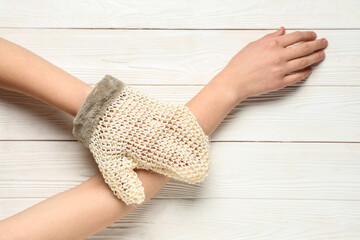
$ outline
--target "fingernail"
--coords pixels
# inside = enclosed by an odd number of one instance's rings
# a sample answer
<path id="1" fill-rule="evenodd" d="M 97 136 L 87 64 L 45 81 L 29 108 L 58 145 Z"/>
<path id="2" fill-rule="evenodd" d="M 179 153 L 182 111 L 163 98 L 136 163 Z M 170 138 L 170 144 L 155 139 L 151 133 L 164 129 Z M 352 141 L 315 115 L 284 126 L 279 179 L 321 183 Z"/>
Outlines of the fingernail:
<path id="1" fill-rule="evenodd" d="M 326 46 L 328 42 L 326 39 L 323 39 L 322 41 L 324 46 Z"/>
<path id="2" fill-rule="evenodd" d="M 318 35 L 314 32 L 312 32 L 313 37 L 316 37 Z"/>

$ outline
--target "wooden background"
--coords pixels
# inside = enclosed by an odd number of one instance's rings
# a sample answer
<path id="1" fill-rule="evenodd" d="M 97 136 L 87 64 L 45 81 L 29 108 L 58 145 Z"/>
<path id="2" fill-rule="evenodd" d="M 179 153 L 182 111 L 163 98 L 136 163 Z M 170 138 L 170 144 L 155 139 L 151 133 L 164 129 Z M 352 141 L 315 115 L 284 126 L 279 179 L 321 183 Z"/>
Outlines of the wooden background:
<path id="1" fill-rule="evenodd" d="M 257 39 L 283 25 L 288 32 L 311 29 L 329 41 L 326 60 L 315 67 L 311 76 L 307 80 L 276 92 L 250 98 L 238 105 L 226 118 L 212 136 L 211 151 L 212 163 L 208 178 L 200 184 L 192 185 L 171 181 L 152 200 L 89 239 L 149 239 L 274 240 L 360 239 L 360 1 L 312 0 L 230 1 L 218 0 L 188 1 L 184 0 L 172 1 L 115 1 L 105 0 L 77 1 L 64 0 L 50 1 L 0 0 L 0 36 L 27 48 L 93 86 L 106 74 L 110 74 L 160 99 L 184 104 L 201 89 L 240 50 L 249 42 Z M 80 184 L 98 171 L 86 147 L 75 141 L 71 133 L 72 117 L 28 96 L 0 89 L 0 220 L 8 217 L 48 197 Z"/>

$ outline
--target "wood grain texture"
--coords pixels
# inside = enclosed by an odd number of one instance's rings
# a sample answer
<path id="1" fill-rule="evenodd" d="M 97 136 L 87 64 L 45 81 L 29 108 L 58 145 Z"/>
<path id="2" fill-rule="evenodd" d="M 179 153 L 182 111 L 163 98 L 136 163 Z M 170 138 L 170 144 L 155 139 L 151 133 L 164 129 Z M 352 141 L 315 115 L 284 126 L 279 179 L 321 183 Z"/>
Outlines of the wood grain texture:
<path id="1" fill-rule="evenodd" d="M 219 72 L 221 71 L 232 57 L 250 42 L 258 39 L 273 31 L 265 30 L 255 30 L 251 31 L 239 30 L 218 30 L 214 31 L 198 30 L 178 30 L 174 31 L 156 30 L 124 30 L 36 29 L 0 29 L 0 36 L 16 43 L 34 52 L 89 84 L 94 84 L 106 74 L 111 74 L 129 83 L 139 85 L 195 85 L 205 85 Z M 329 42 L 326 52 L 326 59 L 314 68 L 312 75 L 303 84 L 307 86 L 343 86 L 360 85 L 360 30 L 315 30 L 319 38 L 326 37 Z"/>
<path id="2" fill-rule="evenodd" d="M 191 1 L 187 0 L 175 1 L 148 0 L 132 1 L 91 0 L 83 1 L 59 0 L 22 1 L 2 0 L 0 8 L 0 27 L 70 28 L 191 28 L 195 29 L 234 28 L 250 29 L 263 28 L 277 28 L 284 24 L 290 28 L 360 28 L 360 2 L 356 0 L 339 1 L 333 0 L 320 0 L 314 1 L 310 0 L 294 1 L 277 0 L 265 1 L 260 0 L 246 1 L 201 0 Z"/>
<path id="3" fill-rule="evenodd" d="M 174 240 L 191 239 L 203 240 L 207 239 L 216 240 L 222 239 L 227 240 L 239 239 L 286 240 L 290 239 L 297 240 L 310 239 L 308 240 L 330 239 L 357 240 L 360 235 L 360 201 L 326 201 L 306 200 L 302 201 L 286 200 L 224 199 L 152 199 L 146 203 L 104 230 L 88 238 L 94 240 L 113 239 L 126 240 L 131 239 L 164 240 L 170 239 Z M 0 217 L 8 216 L 37 203 L 43 199 L 0 199 L 0 205 L 10 207 L 0 210 Z"/>
<path id="4" fill-rule="evenodd" d="M 221 124 L 211 136 L 211 141 L 318 141 L 341 142 L 359 142 L 360 138 L 360 87 L 350 86 L 333 87 L 313 86 L 309 87 L 303 86 L 290 86 L 275 92 L 250 98 L 240 104 L 223 120 Z M 74 140 L 71 130 L 73 117 L 28 96 L 0 89 L 0 140 Z M 146 94 L 168 102 L 184 104 L 200 91 L 203 86 L 134 86 Z"/>
<path id="5" fill-rule="evenodd" d="M 295 1 L 273 0 L 267 1 L 257 0 L 251 1 L 189 0 L 169 1 L 150 0 L 130 1 L 94 0 L 82 1 L 58 0 L 48 1 L 0 0 L 0 36 L 25 47 L 93 86 L 106 74 L 110 74 L 154 97 L 174 103 L 185 103 L 215 76 L 235 54 L 248 44 L 283 25 L 289 33 L 296 30 L 313 29 L 320 37 L 326 37 L 329 42 L 325 61 L 315 67 L 313 73 L 307 80 L 276 92 L 250 98 L 240 104 L 230 113 L 211 137 L 211 166 L 209 175 L 203 183 L 192 185 L 171 180 L 153 199 L 102 231 L 88 238 L 94 240 L 120 239 L 173 240 L 205 239 L 210 240 L 336 240 L 360 240 L 360 47 L 360 1 L 310 0 Z M 6 218 L 49 197 L 80 184 L 98 171 L 90 152 L 73 138 L 71 133 L 73 117 L 28 96 L 0 89 L 0 219 Z"/>
<path id="6" fill-rule="evenodd" d="M 208 177 L 200 184 L 187 184 L 171 180 L 154 198 L 204 198 L 227 199 L 231 198 L 292 199 L 360 200 L 360 143 L 274 143 L 216 142 L 211 144 L 211 164 Z M 3 140 L 0 144 L 0 198 L 40 198 L 49 197 L 79 184 L 98 172 L 95 162 L 87 149 L 77 142 L 49 141 L 34 141 L 8 142 Z"/>

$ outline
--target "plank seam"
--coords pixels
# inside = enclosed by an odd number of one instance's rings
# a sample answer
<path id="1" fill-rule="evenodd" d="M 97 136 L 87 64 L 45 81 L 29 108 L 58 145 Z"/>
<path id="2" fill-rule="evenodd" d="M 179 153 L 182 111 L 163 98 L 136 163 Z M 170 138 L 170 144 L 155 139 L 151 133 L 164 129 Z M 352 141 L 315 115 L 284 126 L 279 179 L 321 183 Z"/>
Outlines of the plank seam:
<path id="1" fill-rule="evenodd" d="M 220 200 L 224 199 L 229 200 L 259 200 L 264 201 L 262 200 L 283 201 L 330 201 L 349 202 L 360 202 L 360 200 L 358 199 L 310 199 L 290 198 L 216 198 L 188 198 L 183 197 L 177 198 L 178 197 L 170 198 L 172 197 L 167 198 L 164 198 L 154 197 L 150 199 L 163 200 L 184 200 L 201 199 L 205 199 Z M 5 199 L 47 199 L 50 197 L 0 197 L 0 200 Z M 58 194 L 53 195 L 54 196 Z"/>
<path id="2" fill-rule="evenodd" d="M 0 27 L 0 29 L 45 29 L 52 30 L 50 29 L 67 30 L 203 30 L 212 31 L 227 30 L 232 31 L 245 30 L 249 31 L 268 30 L 277 30 L 277 28 L 130 28 L 121 27 L 119 28 L 114 27 L 114 28 L 107 27 L 101 28 L 79 27 Z M 286 30 L 339 30 L 360 30 L 360 28 L 286 28 Z"/>
<path id="3" fill-rule="evenodd" d="M 245 143 L 360 143 L 360 141 L 286 141 L 266 140 L 258 140 L 260 141 L 254 140 L 212 140 L 209 142 L 214 142 L 214 143 L 218 142 L 222 142 L 227 143 L 227 142 L 232 143 L 240 142 Z M 0 142 L 50 142 L 78 142 L 75 140 L 70 140 L 64 139 L 65 140 L 58 139 L 60 140 L 52 139 L 16 139 L 12 140 L 0 139 Z"/>

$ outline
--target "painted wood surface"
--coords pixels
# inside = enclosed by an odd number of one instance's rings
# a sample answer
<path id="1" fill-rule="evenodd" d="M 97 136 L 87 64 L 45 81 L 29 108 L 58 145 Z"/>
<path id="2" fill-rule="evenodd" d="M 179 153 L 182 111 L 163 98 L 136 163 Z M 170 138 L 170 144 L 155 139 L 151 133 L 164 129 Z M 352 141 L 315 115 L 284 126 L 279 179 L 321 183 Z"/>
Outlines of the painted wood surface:
<path id="1" fill-rule="evenodd" d="M 94 84 L 106 74 L 111 74 L 130 84 L 139 85 L 205 85 L 225 66 L 232 57 L 250 42 L 256 40 L 273 31 L 269 30 L 144 30 L 117 30 L 57 29 L 9 29 L 0 29 L 0 36 L 23 46 L 62 68 L 77 77 L 90 84 Z M 315 30 L 319 38 L 325 37 L 330 41 L 326 51 L 327 59 L 315 67 L 311 77 L 306 81 L 302 81 L 302 85 L 309 86 L 360 86 L 360 69 L 359 65 L 360 59 L 360 29 L 358 30 Z M 288 34 L 296 30 L 287 30 Z"/>
<path id="2" fill-rule="evenodd" d="M 300 201 L 296 200 L 223 199 L 152 199 L 146 203 L 104 230 L 86 239 L 117 239 L 122 240 L 133 239 L 160 240 L 207 239 L 215 240 L 222 239 L 260 239 L 271 240 L 275 239 L 284 240 L 292 239 L 296 240 L 311 239 L 335 239 L 356 240 L 360 234 L 360 201 L 322 201 L 306 200 Z M 0 205 L 7 205 L 11 208 L 0 212 L 0 217 L 5 216 L 12 212 L 16 212 L 37 203 L 43 199 L 13 199 L 0 199 Z"/>
<path id="3" fill-rule="evenodd" d="M 211 144 L 211 164 L 208 177 L 203 183 L 191 185 L 172 180 L 157 194 L 155 198 L 186 198 L 245 199 L 253 198 L 270 199 L 347 200 L 360 200 L 359 158 L 360 154 L 360 143 L 296 143 L 216 142 Z M 0 141 L 0 168 L 2 172 L 0 176 L 0 198 L 30 198 L 35 197 L 39 198 L 48 197 L 77 185 L 89 178 L 97 172 L 96 164 L 88 150 L 79 143 L 72 141 Z"/>
<path id="4" fill-rule="evenodd" d="M 221 28 L 227 28 L 231 29 L 238 28 L 246 29 L 279 27 L 284 24 L 290 28 L 360 28 L 360 2 L 356 0 L 339 1 L 335 0 L 304 0 L 300 1 L 294 0 L 272 0 L 268 1 L 260 0 L 245 1 L 225 0 L 198 0 L 192 1 L 188 0 L 172 1 L 150 0 L 129 1 L 121 0 L 90 0 L 82 1 L 60 0 L 39 0 L 35 1 L 17 0 L 2 0 L 0 7 L 0 27 L 75 28 L 179 28 L 191 28 L 195 29 L 202 28 L 208 29 Z"/>
<path id="5" fill-rule="evenodd" d="M 314 29 L 319 37 L 326 37 L 329 41 L 326 60 L 315 67 L 309 79 L 279 91 L 250 98 L 238 105 L 224 120 L 211 137 L 211 166 L 208 178 L 200 184 L 190 185 L 172 180 L 150 201 L 102 231 L 86 239 L 151 239 L 273 240 L 308 240 L 329 239 L 360 240 L 360 47 L 360 0 L 339 1 L 312 0 L 294 1 L 273 0 L 269 1 L 159 1 L 155 0 L 127 1 L 94 0 L 84 1 L 22 1 L 0 0 L 0 36 L 27 48 L 93 86 L 106 74 L 114 75 L 128 84 L 162 100 L 177 103 L 185 103 L 213 78 L 234 55 L 249 43 L 283 25 L 287 28 L 287 33 L 297 30 Z M 71 136 L 73 117 L 28 96 L 0 89 L 0 219 L 6 218 L 51 196 L 80 184 L 98 171 L 90 152 Z"/>

